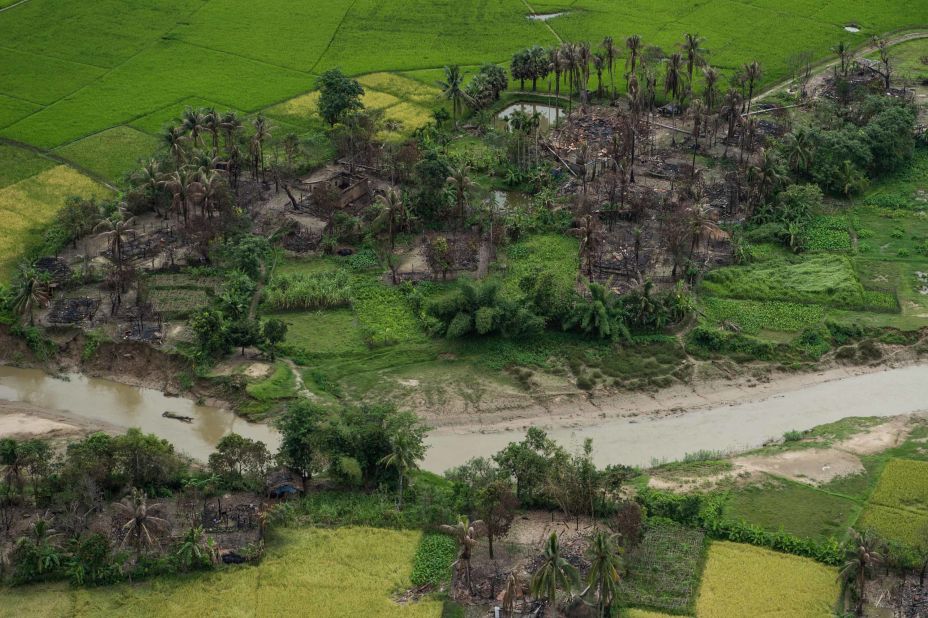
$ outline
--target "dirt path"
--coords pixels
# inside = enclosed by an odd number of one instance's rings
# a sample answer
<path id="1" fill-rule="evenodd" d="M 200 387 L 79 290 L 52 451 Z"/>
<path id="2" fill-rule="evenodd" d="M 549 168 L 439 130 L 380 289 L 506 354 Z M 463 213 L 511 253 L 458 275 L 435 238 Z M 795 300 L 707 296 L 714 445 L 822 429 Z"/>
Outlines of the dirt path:
<path id="1" fill-rule="evenodd" d="M 13 4 L 9 6 L 2 8 L 0 8 L 0 13 L 10 10 L 25 3 L 29 1 L 30 0 L 20 0 L 20 1 Z"/>
<path id="2" fill-rule="evenodd" d="M 838 59 L 822 61 L 813 66 L 813 75 L 808 86 L 809 93 L 814 98 L 816 91 L 822 87 L 828 70 L 838 64 Z M 928 30 L 919 30 L 915 31 L 909 31 L 885 38 L 890 47 L 909 41 L 928 38 Z M 755 96 L 753 100 L 755 103 L 784 90 L 794 83 L 794 78 L 789 78 L 768 88 Z M 877 46 L 871 42 L 855 50 L 854 56 L 866 55 L 877 50 Z"/>

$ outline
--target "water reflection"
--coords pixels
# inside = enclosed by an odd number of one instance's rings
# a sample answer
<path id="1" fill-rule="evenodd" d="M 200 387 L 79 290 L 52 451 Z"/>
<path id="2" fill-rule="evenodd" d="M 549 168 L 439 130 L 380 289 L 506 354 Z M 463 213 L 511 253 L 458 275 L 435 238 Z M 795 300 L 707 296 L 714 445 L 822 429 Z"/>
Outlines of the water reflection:
<path id="1" fill-rule="evenodd" d="M 168 397 L 158 390 L 129 386 L 111 381 L 91 378 L 78 374 L 67 375 L 67 379 L 54 378 L 39 370 L 0 367 L 0 399 L 25 402 L 41 407 L 64 412 L 86 420 L 102 422 L 122 428 L 136 427 L 171 441 L 176 449 L 202 461 L 206 460 L 219 440 L 233 431 L 247 437 L 265 442 L 272 451 L 279 446 L 279 434 L 266 424 L 249 423 L 228 411 L 214 407 L 198 405 L 185 398 Z M 166 411 L 194 418 L 190 424 L 161 416 Z"/>
<path id="2" fill-rule="evenodd" d="M 539 128 L 543 131 L 547 130 L 552 126 L 556 125 L 560 116 L 560 110 L 557 106 L 541 103 L 520 102 L 511 105 L 502 110 L 497 116 L 502 126 L 507 126 L 510 115 L 516 111 L 521 111 L 530 115 L 534 113 L 538 113 L 540 117 L 540 124 Z"/>

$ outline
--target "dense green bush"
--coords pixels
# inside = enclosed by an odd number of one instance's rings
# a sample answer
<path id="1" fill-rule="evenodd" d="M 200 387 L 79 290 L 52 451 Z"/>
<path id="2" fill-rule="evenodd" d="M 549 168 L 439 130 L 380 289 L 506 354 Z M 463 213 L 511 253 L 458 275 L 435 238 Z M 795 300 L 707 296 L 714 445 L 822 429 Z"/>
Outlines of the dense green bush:
<path id="1" fill-rule="evenodd" d="M 454 538 L 447 535 L 434 533 L 427 533 L 423 536 L 415 555 L 411 577 L 411 581 L 414 586 L 421 586 L 426 584 L 439 585 L 451 579 L 451 567 L 457 555 L 457 543 Z"/>
<path id="2" fill-rule="evenodd" d="M 265 304 L 275 311 L 304 310 L 319 310 L 347 306 L 351 299 L 351 289 L 348 274 L 343 271 L 310 274 L 292 273 L 274 276 L 265 291 Z"/>
<path id="3" fill-rule="evenodd" d="M 782 552 L 810 558 L 828 565 L 836 566 L 843 563 L 845 555 L 843 546 L 834 538 L 823 541 L 816 541 L 795 536 L 785 532 L 771 532 L 743 521 L 733 521 L 723 517 L 723 507 L 727 497 L 723 494 L 674 494 L 647 489 L 638 493 L 637 500 L 647 511 L 649 515 L 664 517 L 685 525 L 699 527 L 715 538 L 766 547 Z"/>

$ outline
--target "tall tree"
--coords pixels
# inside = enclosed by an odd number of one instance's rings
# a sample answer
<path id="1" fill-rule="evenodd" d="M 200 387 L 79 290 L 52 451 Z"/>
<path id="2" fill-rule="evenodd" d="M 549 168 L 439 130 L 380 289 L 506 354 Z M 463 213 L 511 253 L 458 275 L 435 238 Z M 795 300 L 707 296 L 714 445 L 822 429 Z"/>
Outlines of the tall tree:
<path id="1" fill-rule="evenodd" d="M 143 491 L 132 488 L 130 496 L 115 506 L 123 515 L 126 520 L 122 527 L 125 534 L 121 542 L 123 546 L 131 537 L 135 546 L 137 560 L 141 555 L 142 547 L 157 544 L 157 535 L 167 527 L 167 520 L 152 514 L 162 507 L 161 503 L 149 504 L 147 494 Z"/>
<path id="2" fill-rule="evenodd" d="M 361 99 L 364 94 L 364 90 L 358 81 L 346 76 L 338 68 L 325 71 L 316 82 L 320 93 L 318 106 L 320 114 L 329 125 L 333 126 L 349 113 L 361 110 L 363 106 Z"/>
<path id="3" fill-rule="evenodd" d="M 438 86 L 441 88 L 443 96 L 448 100 L 452 102 L 452 112 L 453 120 L 456 124 L 463 110 L 463 105 L 468 101 L 468 96 L 464 90 L 464 84 L 463 75 L 458 64 L 444 67 L 444 79 L 438 82 Z"/>
<path id="4" fill-rule="evenodd" d="M 51 296 L 47 275 L 43 277 L 34 267 L 29 266 L 21 269 L 16 281 L 12 299 L 12 308 L 15 314 L 22 316 L 29 315 L 29 325 L 34 327 L 34 312 L 36 307 L 43 307 L 47 305 Z"/>
<path id="5" fill-rule="evenodd" d="M 642 40 L 639 34 L 633 34 L 627 38 L 625 43 L 629 53 L 627 57 L 628 75 L 635 73 L 638 59 L 639 59 L 642 49 Z"/>
<path id="6" fill-rule="evenodd" d="M 477 540 L 483 528 L 483 522 L 478 520 L 472 522 L 465 516 L 460 516 L 456 525 L 441 525 L 440 530 L 454 537 L 457 541 L 459 545 L 459 551 L 457 563 L 464 572 L 465 582 L 469 590 L 473 591 L 471 575 L 471 560 L 473 548 L 477 545 Z"/>
<path id="7" fill-rule="evenodd" d="M 762 67 L 756 60 L 748 64 L 744 65 L 744 75 L 748 85 L 747 106 L 747 113 L 749 116 L 753 101 L 753 95 L 756 84 L 762 77 Z"/>
<path id="8" fill-rule="evenodd" d="M 403 426 L 392 429 L 389 439 L 390 452 L 379 460 L 379 464 L 385 467 L 392 467 L 398 474 L 398 507 L 401 511 L 403 507 L 404 480 L 410 473 L 418 468 L 418 462 L 424 458 L 425 449 L 422 442 L 425 428 L 417 424 L 408 424 Z"/>
<path id="9" fill-rule="evenodd" d="M 622 561 L 612 540 L 605 532 L 600 531 L 595 534 L 586 555 L 590 562 L 590 569 L 587 576 L 587 583 L 595 592 L 597 600 L 597 607 L 600 618 L 606 618 L 618 591 L 619 573 L 622 567 Z"/>
<path id="10" fill-rule="evenodd" d="M 465 207 L 468 199 L 469 193 L 474 184 L 469 175 L 470 171 L 469 167 L 465 164 L 457 167 L 449 167 L 449 175 L 446 181 L 453 191 L 456 207 L 456 213 L 459 224 L 463 225 L 465 217 Z"/>
<path id="11" fill-rule="evenodd" d="M 130 216 L 124 208 L 120 207 L 114 217 L 102 219 L 94 228 L 94 232 L 105 238 L 109 241 L 114 263 L 119 264 L 123 263 L 124 257 L 123 250 L 125 242 L 130 238 L 135 236 L 135 217 Z"/>
<path id="12" fill-rule="evenodd" d="M 380 210 L 373 223 L 376 226 L 387 228 L 391 252 L 395 247 L 395 236 L 396 226 L 405 219 L 406 213 L 404 201 L 400 192 L 394 188 L 390 188 L 387 192 L 378 196 L 377 201 Z"/>
<path id="13" fill-rule="evenodd" d="M 701 47 L 702 39 L 698 34 L 686 33 L 681 47 L 686 57 L 686 62 L 688 78 L 689 82 L 692 88 L 694 73 L 694 69 L 704 63 L 704 56 L 705 50 Z"/>
<path id="14" fill-rule="evenodd" d="M 610 76 L 610 83 L 612 90 L 612 98 L 615 99 L 616 95 L 614 69 L 615 61 L 618 55 L 618 51 L 612 36 L 606 36 L 603 40 L 601 44 L 606 67 Z"/>
<path id="15" fill-rule="evenodd" d="M 852 529 L 849 532 L 849 539 L 846 550 L 847 552 L 846 561 L 840 570 L 839 577 L 856 595 L 855 612 L 857 616 L 863 616 L 863 610 L 866 599 L 866 582 L 875 567 L 883 563 L 885 557 L 879 552 L 880 540 L 869 529 L 862 533 Z"/>
<path id="16" fill-rule="evenodd" d="M 531 579 L 530 588 L 533 595 L 537 597 L 546 599 L 549 605 L 556 614 L 556 607 L 557 593 L 559 589 L 571 591 L 578 581 L 577 570 L 561 555 L 557 534 L 552 532 L 545 545 L 542 563 Z"/>

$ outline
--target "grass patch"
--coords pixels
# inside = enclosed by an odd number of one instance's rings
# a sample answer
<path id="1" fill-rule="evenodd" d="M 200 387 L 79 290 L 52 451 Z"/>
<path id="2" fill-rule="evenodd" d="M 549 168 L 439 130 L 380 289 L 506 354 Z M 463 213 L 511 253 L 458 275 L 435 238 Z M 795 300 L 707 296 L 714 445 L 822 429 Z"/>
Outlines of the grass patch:
<path id="1" fill-rule="evenodd" d="M 246 385 L 246 392 L 255 399 L 262 402 L 268 402 L 291 398 L 296 395 L 296 380 L 294 374 L 289 365 L 283 362 L 276 362 L 272 374 L 264 380 Z"/>
<path id="2" fill-rule="evenodd" d="M 732 492 L 724 511 L 725 517 L 735 520 L 743 520 L 773 532 L 781 530 L 800 537 L 819 540 L 831 537 L 842 538 L 858 511 L 858 505 L 852 500 L 829 494 L 801 484 L 782 480 L 768 480 L 762 484 L 749 486 Z"/>
<path id="3" fill-rule="evenodd" d="M 0 143 L 0 189 L 1 189 L 54 167 L 56 163 L 31 151 L 21 148 Z"/>
<path id="4" fill-rule="evenodd" d="M 825 618 L 831 616 L 839 593 L 836 570 L 809 559 L 781 553 L 753 546 L 728 542 L 713 542 L 710 547 L 696 606 L 697 616 L 746 616 L 779 615 L 794 618 Z"/>
<path id="5" fill-rule="evenodd" d="M 625 561 L 628 573 L 620 583 L 620 597 L 624 603 L 668 610 L 677 613 L 691 609 L 695 600 L 705 556 L 704 534 L 698 530 L 684 528 L 674 524 L 650 525 L 638 546 L 626 556 Z"/>
<path id="6" fill-rule="evenodd" d="M 561 283 L 566 286 L 572 286 L 576 278 L 579 266 L 578 249 L 578 240 L 564 235 L 545 234 L 532 236 L 508 246 L 505 258 L 506 269 L 503 287 L 504 293 L 515 296 L 521 294 L 518 285 L 521 278 L 537 269 L 553 271 Z"/>
<path id="7" fill-rule="evenodd" d="M 380 616 L 392 618 L 440 618 L 443 604 L 438 601 L 422 601 L 400 605 L 390 597 L 395 591 L 409 587 L 414 555 L 422 536 L 420 532 L 363 528 L 277 530 L 264 560 L 257 566 L 226 569 L 218 573 L 159 579 L 138 584 L 89 589 L 70 588 L 65 585 L 45 585 L 3 590 L 4 603 L 0 607 L 0 617 L 41 616 L 169 616 L 188 615 L 271 616 L 288 614 L 288 608 L 312 608 L 310 614 L 337 618 L 354 618 L 358 616 Z"/>
<path id="8" fill-rule="evenodd" d="M 159 141 L 154 137 L 131 127 L 119 126 L 90 136 L 55 150 L 58 154 L 111 180 L 119 182 L 138 167 L 139 161 L 152 155 L 159 146 Z"/>
<path id="9" fill-rule="evenodd" d="M 861 307 L 864 303 L 864 290 L 848 257 L 832 255 L 817 255 L 798 261 L 781 259 L 745 266 L 720 268 L 707 274 L 701 286 L 702 291 L 708 295 L 729 298 L 765 301 L 784 301 L 850 308 Z"/>
<path id="10" fill-rule="evenodd" d="M 383 284 L 376 280 L 372 280 L 367 277 L 359 276 L 352 286 L 352 305 L 363 333 L 365 341 L 374 347 L 399 343 L 422 341 L 426 339 L 411 308 L 400 290 Z"/>
<path id="11" fill-rule="evenodd" d="M 286 345 L 298 348 L 312 354 L 324 355 L 367 352 L 367 347 L 353 311 L 348 308 L 316 312 L 271 314 L 267 316 L 283 320 L 288 326 Z"/>
<path id="12" fill-rule="evenodd" d="M 89 178 L 64 165 L 60 165 L 43 171 L 35 175 L 0 189 L 0 280 L 8 278 L 13 265 L 24 249 L 41 238 L 41 233 L 70 195 L 105 197 L 109 195 L 109 191 Z"/>
<path id="13" fill-rule="evenodd" d="M 756 335 L 764 330 L 787 332 L 796 332 L 823 321 L 825 317 L 825 310 L 822 306 L 770 300 L 766 301 L 742 300 L 709 296 L 702 299 L 701 304 L 702 313 L 707 320 L 716 324 L 730 323 L 735 325 L 745 334 Z"/>

